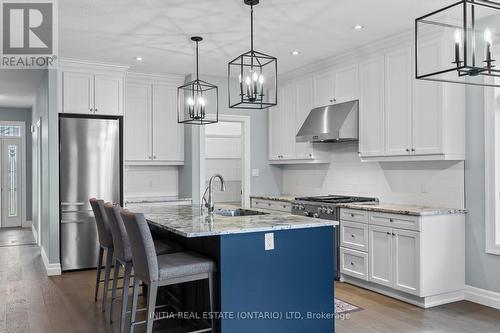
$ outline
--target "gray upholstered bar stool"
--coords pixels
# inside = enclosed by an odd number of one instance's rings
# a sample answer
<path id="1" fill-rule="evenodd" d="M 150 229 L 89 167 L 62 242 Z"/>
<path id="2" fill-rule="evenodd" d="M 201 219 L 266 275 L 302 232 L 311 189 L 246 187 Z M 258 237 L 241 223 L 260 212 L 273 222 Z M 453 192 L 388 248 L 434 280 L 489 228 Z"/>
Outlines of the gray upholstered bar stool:
<path id="1" fill-rule="evenodd" d="M 106 251 L 105 276 L 104 279 L 104 288 L 102 304 L 102 312 L 106 311 L 107 298 L 109 287 L 108 289 L 109 284 L 112 261 L 114 251 L 113 240 L 107 216 L 104 210 L 104 201 L 92 197 L 89 201 L 94 214 L 97 227 L 98 236 L 100 248 L 99 249 L 97 272 L 95 291 L 95 301 L 97 301 L 100 282 L 104 251 Z"/>
<path id="2" fill-rule="evenodd" d="M 122 303 L 120 319 L 120 333 L 125 332 L 125 325 L 128 301 L 131 272 L 133 267 L 132 258 L 132 252 L 129 239 L 122 218 L 120 214 L 123 209 L 117 204 L 106 203 L 104 207 L 111 228 L 114 246 L 115 266 L 113 281 L 111 306 L 110 313 L 110 321 L 113 321 L 114 304 L 118 283 L 118 275 L 122 266 L 124 270 L 122 296 Z M 178 252 L 183 250 L 182 246 L 174 242 L 163 240 L 154 240 L 155 253 L 159 255 Z"/>
<path id="3" fill-rule="evenodd" d="M 210 259 L 194 252 L 181 252 L 157 256 L 154 250 L 154 243 L 147 223 L 143 214 L 136 214 L 124 211 L 121 213 L 131 244 L 135 278 L 134 285 L 130 332 L 133 333 L 136 325 L 146 323 L 147 327 L 146 332 L 151 333 L 153 325 L 156 299 L 158 287 L 200 280 L 208 279 L 210 302 L 210 311 L 213 311 L 213 274 L 216 269 L 215 263 Z M 140 280 L 148 286 L 147 305 L 147 320 L 135 322 L 136 316 L 139 287 Z M 197 332 L 205 332 L 212 331 L 214 327 L 214 322 L 213 319 L 210 328 L 195 331 Z"/>

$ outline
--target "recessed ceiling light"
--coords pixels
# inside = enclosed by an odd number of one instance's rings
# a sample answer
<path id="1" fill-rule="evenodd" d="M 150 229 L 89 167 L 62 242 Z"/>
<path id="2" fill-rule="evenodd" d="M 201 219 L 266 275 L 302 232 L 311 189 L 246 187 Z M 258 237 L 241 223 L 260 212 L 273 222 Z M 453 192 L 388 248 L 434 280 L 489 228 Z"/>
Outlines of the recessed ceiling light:
<path id="1" fill-rule="evenodd" d="M 134 58 L 136 59 L 134 60 L 138 61 L 142 61 L 143 59 L 143 58 L 139 56 Z"/>
<path id="2" fill-rule="evenodd" d="M 362 25 L 356 25 L 352 28 L 355 30 L 360 30 L 364 29 L 364 26 Z"/>
<path id="3" fill-rule="evenodd" d="M 300 51 L 296 50 L 292 51 L 291 54 L 295 56 L 300 54 Z"/>

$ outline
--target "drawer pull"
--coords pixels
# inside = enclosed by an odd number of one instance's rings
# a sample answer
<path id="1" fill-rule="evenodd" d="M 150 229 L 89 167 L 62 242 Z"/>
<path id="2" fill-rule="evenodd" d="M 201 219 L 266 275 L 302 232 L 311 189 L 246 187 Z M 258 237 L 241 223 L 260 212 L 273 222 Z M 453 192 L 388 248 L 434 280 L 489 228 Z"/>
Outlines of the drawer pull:
<path id="1" fill-rule="evenodd" d="M 272 206 L 272 204 L 270 203 L 268 203 L 268 206 Z"/>
<path id="2" fill-rule="evenodd" d="M 387 235 L 391 235 L 391 233 L 389 232 L 387 232 Z"/>
<path id="3" fill-rule="evenodd" d="M 352 236 L 350 237 L 355 238 L 355 235 L 353 234 L 350 235 Z"/>
<path id="4" fill-rule="evenodd" d="M 352 216 L 350 217 L 355 217 L 355 214 L 353 213 L 349 214 Z"/>
<path id="5" fill-rule="evenodd" d="M 350 263 L 353 267 L 355 265 L 352 261 Z"/>
<path id="6" fill-rule="evenodd" d="M 393 233 L 392 232 L 392 236 L 395 236 L 397 234 Z"/>
<path id="7" fill-rule="evenodd" d="M 391 222 L 394 222 L 392 218 L 388 220 Z"/>

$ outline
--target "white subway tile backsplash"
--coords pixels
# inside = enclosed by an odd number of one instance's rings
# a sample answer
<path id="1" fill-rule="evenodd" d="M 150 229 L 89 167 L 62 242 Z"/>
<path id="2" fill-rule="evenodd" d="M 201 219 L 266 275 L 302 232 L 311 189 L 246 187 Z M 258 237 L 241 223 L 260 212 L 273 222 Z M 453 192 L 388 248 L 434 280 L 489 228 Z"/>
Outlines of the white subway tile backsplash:
<path id="1" fill-rule="evenodd" d="M 357 154 L 357 144 L 337 144 L 328 146 L 331 150 L 331 165 L 302 165 L 284 166 L 283 171 L 283 193 L 303 195 L 340 194 L 378 197 L 381 201 L 395 203 L 464 208 L 464 162 L 450 161 L 393 162 L 361 162 Z"/>
<path id="2" fill-rule="evenodd" d="M 167 196 L 178 196 L 178 167 L 174 166 L 129 166 L 131 165 L 125 167 L 124 178 L 124 196 L 138 198 L 136 197 Z"/>

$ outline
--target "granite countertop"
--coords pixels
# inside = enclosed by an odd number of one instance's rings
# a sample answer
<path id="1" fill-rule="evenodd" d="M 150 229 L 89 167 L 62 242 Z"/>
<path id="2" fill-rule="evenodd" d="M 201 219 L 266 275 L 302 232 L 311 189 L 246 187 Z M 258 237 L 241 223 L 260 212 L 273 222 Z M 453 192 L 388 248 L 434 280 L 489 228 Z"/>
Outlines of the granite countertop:
<path id="1" fill-rule="evenodd" d="M 138 197 L 129 197 L 125 199 L 125 204 L 132 204 L 153 203 L 157 203 L 174 202 L 172 203 L 179 202 L 184 202 L 189 203 L 191 202 L 191 198 L 180 198 L 176 196 L 142 196 Z"/>
<path id="2" fill-rule="evenodd" d="M 250 198 L 260 199 L 265 200 L 277 201 L 284 202 L 291 202 L 295 201 L 296 196 L 294 195 L 288 195 L 285 194 L 281 195 L 251 195 Z"/>
<path id="3" fill-rule="evenodd" d="M 339 225 L 337 221 L 317 219 L 285 213 L 258 209 L 251 209 L 269 213 L 265 215 L 241 216 L 231 217 L 233 216 L 223 216 L 215 214 L 211 219 L 207 214 L 203 215 L 200 214 L 200 206 L 184 205 L 142 206 L 138 205 L 134 207 L 134 211 L 144 213 L 149 223 L 156 226 L 185 237 L 198 237 L 246 233 L 308 228 L 331 226 Z M 216 205 L 216 209 L 220 208 L 227 209 L 234 209 L 239 207 L 227 205 Z"/>
<path id="4" fill-rule="evenodd" d="M 465 214 L 467 210 L 452 208 L 432 207 L 413 205 L 407 205 L 386 203 L 368 204 L 364 204 L 360 203 L 358 204 L 355 203 L 351 204 L 343 204 L 339 205 L 340 207 L 354 209 L 358 209 L 370 211 L 382 212 L 387 213 L 408 215 L 421 216 L 439 215 L 454 214 Z"/>

